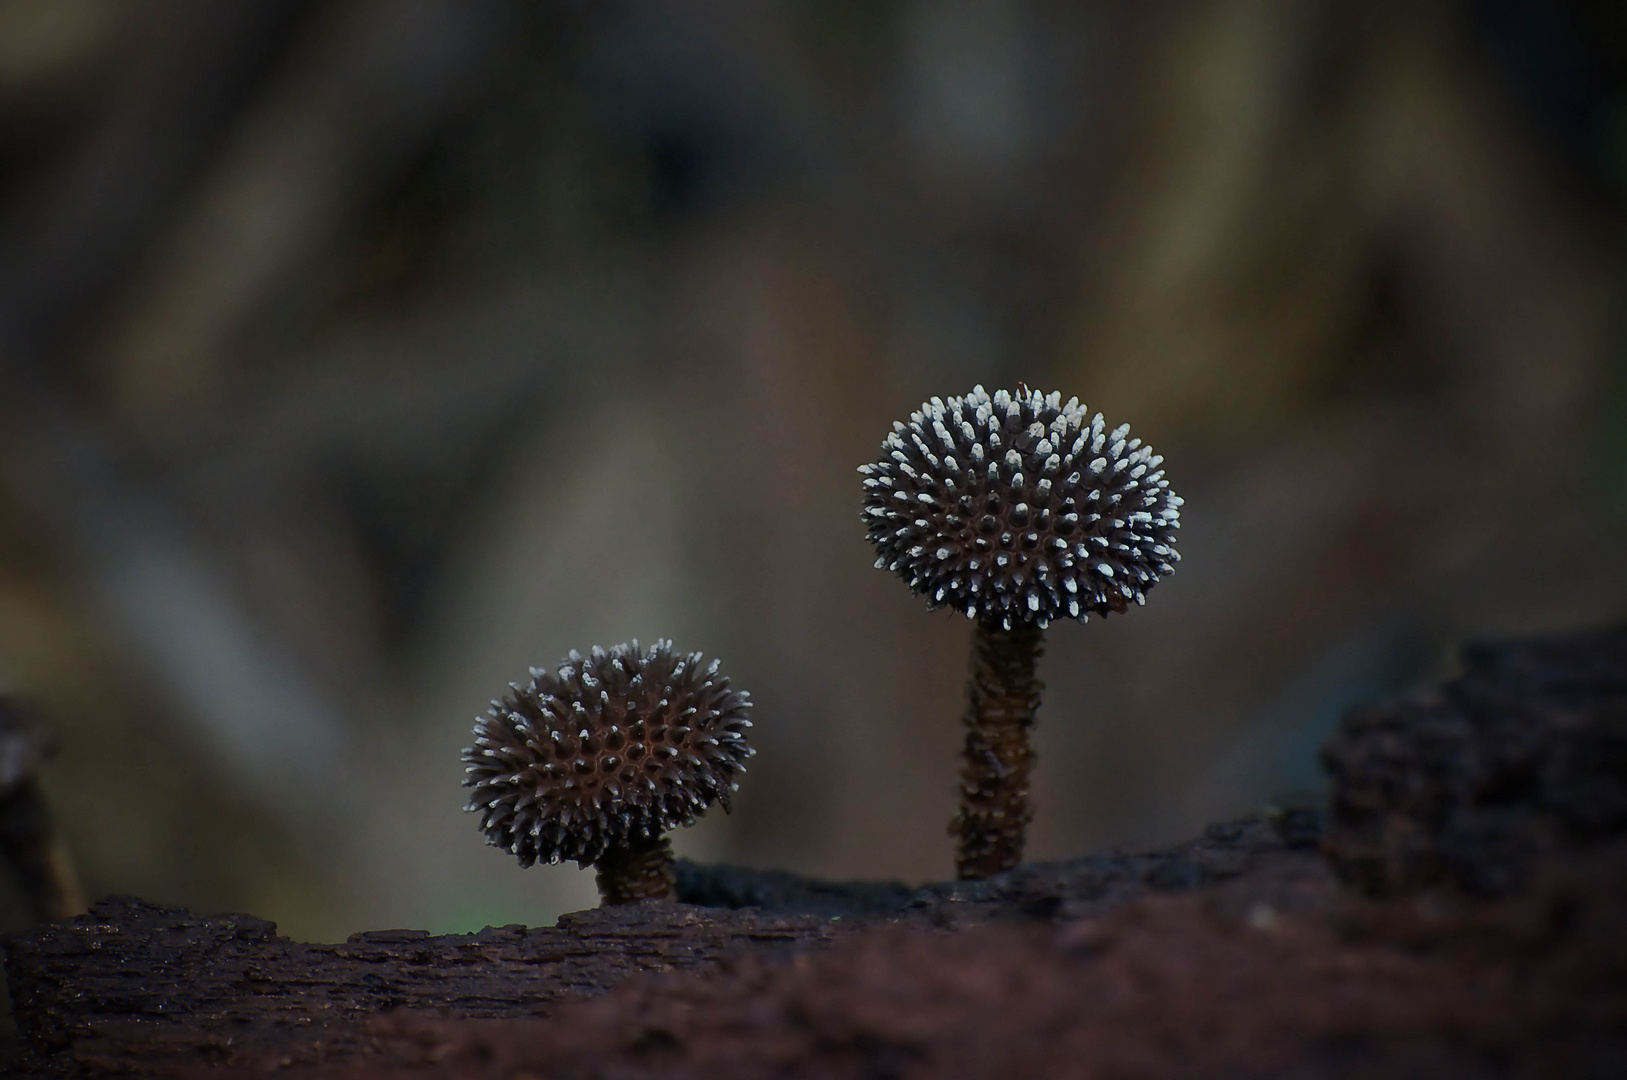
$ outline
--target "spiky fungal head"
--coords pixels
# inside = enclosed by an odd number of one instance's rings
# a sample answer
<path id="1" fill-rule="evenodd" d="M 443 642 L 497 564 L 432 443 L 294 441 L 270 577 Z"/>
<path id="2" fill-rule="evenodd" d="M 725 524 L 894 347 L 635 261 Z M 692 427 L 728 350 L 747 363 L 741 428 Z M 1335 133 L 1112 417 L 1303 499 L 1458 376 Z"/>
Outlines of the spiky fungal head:
<path id="1" fill-rule="evenodd" d="M 636 640 L 607 651 L 595 646 L 587 658 L 573 650 L 554 673 L 532 668 L 529 685 L 511 684 L 512 693 L 493 705 L 474 725 L 474 745 L 462 751 L 471 795 L 467 810 L 480 812 L 489 844 L 510 850 L 524 865 L 573 859 L 583 866 L 598 861 L 608 850 L 650 841 L 679 824 L 689 824 L 715 800 L 728 809 L 736 775 L 753 752 L 746 741 L 748 694 L 731 690 L 716 661 L 704 666 L 701 653 L 676 654 L 664 639 L 642 653 Z"/>
<path id="2" fill-rule="evenodd" d="M 1159 455 L 1128 434 L 1128 424 L 1108 431 L 1100 413 L 1091 416 L 1076 400 L 1024 389 L 990 395 L 979 385 L 969 395 L 927 401 L 885 439 L 881 459 L 858 470 L 866 476 L 863 516 L 878 556 L 876 567 L 894 570 L 933 607 L 948 606 L 1008 630 L 1020 622 L 1042 626 L 1065 616 L 1082 620 L 1144 602 L 1146 592 L 1180 559 L 1174 548 L 1182 500 L 1168 490 Z"/>

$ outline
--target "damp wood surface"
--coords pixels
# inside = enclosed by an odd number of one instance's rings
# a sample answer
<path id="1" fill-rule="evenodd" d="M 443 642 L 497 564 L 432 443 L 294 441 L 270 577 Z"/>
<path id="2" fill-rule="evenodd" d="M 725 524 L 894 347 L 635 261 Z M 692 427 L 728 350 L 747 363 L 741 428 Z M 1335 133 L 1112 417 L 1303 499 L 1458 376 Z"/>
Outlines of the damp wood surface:
<path id="1" fill-rule="evenodd" d="M 465 935 L 432 936 L 415 930 L 378 930 L 332 945 L 298 943 L 277 935 L 273 923 L 246 915 L 205 916 L 119 897 L 96 904 L 90 915 L 9 939 L 8 958 L 15 1017 L 26 1042 L 17 1048 L 19 1066 L 66 1075 L 123 1072 L 164 1076 L 197 1064 L 276 1070 L 390 1056 L 374 1022 L 385 1016 L 498 1021 L 533 1020 L 551 1015 L 563 1002 L 596 996 L 636 975 L 715 967 L 750 956 L 777 963 L 823 947 L 863 926 L 909 924 L 944 932 L 988 923 L 1077 917 L 1123 905 L 1150 890 L 1186 890 L 1254 870 L 1260 879 L 1318 869 L 1315 855 L 1283 841 L 1280 828 L 1259 820 L 1217 827 L 1199 841 L 1163 852 L 1111 854 L 1057 863 L 1030 864 L 986 881 L 945 883 L 914 890 L 888 883 L 825 883 L 788 874 L 679 863 L 679 896 L 699 903 L 651 901 L 568 914 L 554 927 L 507 926 Z"/>
<path id="2" fill-rule="evenodd" d="M 397 1009 L 473 1018 L 539 1016 L 566 998 L 596 993 L 635 974 L 697 966 L 737 948 L 775 949 L 829 939 L 828 919 L 780 918 L 652 904 L 609 908 L 565 916 L 555 928 L 497 927 L 472 934 L 434 937 L 422 931 L 390 930 L 357 934 L 339 945 L 302 944 L 276 935 L 273 923 L 241 914 L 199 918 L 188 911 L 119 898 L 96 904 L 90 914 L 11 944 L 13 1012 L 29 1045 L 22 1066 L 63 1071 L 162 1071 L 184 1058 L 268 1067 L 349 1057 L 368 1050 L 365 1019 Z"/>
<path id="3" fill-rule="evenodd" d="M 252 916 L 203 916 L 123 898 L 102 902 L 90 915 L 8 938 L 5 949 L 19 1037 L 10 1066 L 19 1075 L 378 1077 L 1031 1077 L 1598 1077 L 1627 1075 L 1627 631 L 1473 649 L 1463 676 L 1435 690 L 1352 712 L 1324 752 L 1334 787 L 1329 816 L 1307 807 L 1210 827 L 1194 842 L 1156 853 L 1116 852 L 1016 868 L 988 879 L 927 885 L 817 882 L 784 873 L 679 864 L 678 898 L 572 914 L 550 928 L 504 927 L 442 938 L 404 929 L 359 935 L 340 945 L 297 944 Z"/>

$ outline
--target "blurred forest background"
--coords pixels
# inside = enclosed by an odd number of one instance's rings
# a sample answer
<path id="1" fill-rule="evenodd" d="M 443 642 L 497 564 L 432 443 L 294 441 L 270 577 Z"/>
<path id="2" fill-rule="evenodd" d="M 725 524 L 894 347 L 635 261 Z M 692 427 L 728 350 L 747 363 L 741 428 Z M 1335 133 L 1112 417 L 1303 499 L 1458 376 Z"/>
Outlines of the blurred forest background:
<path id="1" fill-rule="evenodd" d="M 1078 397 L 1157 446 L 1186 505 L 1179 571 L 1126 617 L 1051 631 L 1031 857 L 1170 840 L 1318 783 L 1314 752 L 1342 708 L 1441 672 L 1461 639 L 1602 623 L 1627 613 L 1627 6 L 1613 0 L 1097 0 L 0 0 L 0 690 L 34 700 L 60 736 L 40 783 L 86 891 L 260 914 L 307 940 L 393 925 L 447 931 L 551 917 L 595 901 L 591 876 L 570 866 L 521 871 L 462 811 L 460 750 L 488 698 L 571 648 L 665 635 L 714 657 L 756 700 L 755 758 L 735 809 L 675 838 L 682 854 L 837 876 L 946 878 L 968 622 L 927 608 L 870 563 L 854 470 L 923 398 L 1019 381 Z"/>

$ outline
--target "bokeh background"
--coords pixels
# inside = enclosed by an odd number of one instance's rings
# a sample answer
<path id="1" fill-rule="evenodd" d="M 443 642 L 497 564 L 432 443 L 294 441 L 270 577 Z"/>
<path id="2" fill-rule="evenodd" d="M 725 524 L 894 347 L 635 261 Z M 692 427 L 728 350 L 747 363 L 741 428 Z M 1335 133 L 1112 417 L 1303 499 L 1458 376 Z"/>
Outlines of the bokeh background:
<path id="1" fill-rule="evenodd" d="M 1343 707 L 1444 672 L 1460 639 L 1568 628 L 1627 614 L 1627 6 L 1605 0 L 604 0 L 3 0 L 0 4 L 0 690 L 35 699 L 61 735 L 42 786 L 87 891 L 261 914 L 307 940 L 396 925 L 451 931 L 552 916 L 594 902 L 591 875 L 567 866 L 522 871 L 463 814 L 458 753 L 487 698 L 571 648 L 665 635 L 715 656 L 756 701 L 756 757 L 735 808 L 676 838 L 681 853 L 839 877 L 946 878 L 968 623 L 927 609 L 870 562 L 854 470 L 923 398 L 1024 381 L 1081 398 L 1155 444 L 1186 504 L 1179 571 L 1126 617 L 1054 628 L 1044 663 L 1034 858 L 1179 839 L 1211 820 L 1316 791 L 1315 749 Z"/>

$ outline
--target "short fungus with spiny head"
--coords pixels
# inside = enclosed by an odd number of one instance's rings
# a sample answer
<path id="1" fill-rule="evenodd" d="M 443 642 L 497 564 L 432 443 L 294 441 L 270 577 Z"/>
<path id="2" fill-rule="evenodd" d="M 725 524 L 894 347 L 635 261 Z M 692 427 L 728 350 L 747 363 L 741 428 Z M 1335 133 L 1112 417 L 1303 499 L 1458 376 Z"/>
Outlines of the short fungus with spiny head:
<path id="1" fill-rule="evenodd" d="M 959 610 L 975 621 L 960 805 L 949 831 L 957 838 L 957 868 L 961 878 L 982 878 L 1018 864 L 1031 813 L 1027 793 L 1033 758 L 1028 736 L 1043 687 L 1034 674 L 1048 623 L 1066 617 L 1082 621 L 1143 603 L 1147 592 L 1180 559 L 1174 548 L 1182 500 L 1168 489 L 1158 454 L 1128 435 L 1128 424 L 1112 429 L 1077 402 L 1019 386 L 1018 392 L 974 390 L 968 395 L 927 401 L 886 438 L 880 459 L 859 469 L 866 476 L 863 514 L 879 567 L 894 571 L 931 606 Z"/>
<path id="2" fill-rule="evenodd" d="M 509 850 L 524 866 L 568 860 L 595 865 L 602 902 L 612 904 L 670 896 L 675 882 L 667 830 L 690 823 L 715 801 L 728 810 L 737 775 L 753 752 L 746 740 L 748 694 L 731 689 L 716 660 L 704 665 L 701 653 L 677 654 L 664 639 L 642 653 L 636 640 L 607 650 L 595 646 L 587 658 L 573 650 L 554 672 L 532 668 L 529 684 L 511 684 L 511 692 L 474 723 L 474 745 L 463 751 L 471 797 L 466 809 L 480 813 L 489 844 Z"/>

